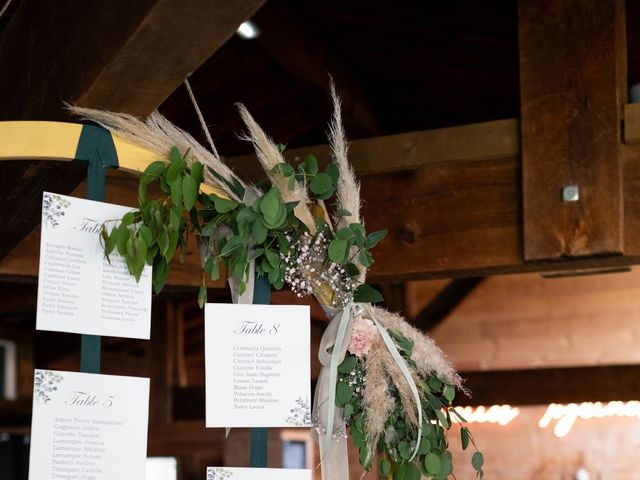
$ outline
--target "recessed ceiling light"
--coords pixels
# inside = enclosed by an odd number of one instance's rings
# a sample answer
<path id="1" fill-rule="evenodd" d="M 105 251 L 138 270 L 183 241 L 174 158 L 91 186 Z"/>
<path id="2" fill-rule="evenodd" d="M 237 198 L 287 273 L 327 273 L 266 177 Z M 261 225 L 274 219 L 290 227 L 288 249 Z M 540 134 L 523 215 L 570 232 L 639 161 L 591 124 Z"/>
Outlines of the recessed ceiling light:
<path id="1" fill-rule="evenodd" d="M 249 20 L 247 20 L 241 24 L 238 28 L 236 33 L 242 38 L 248 40 L 254 39 L 260 35 L 260 31 L 256 24 Z"/>

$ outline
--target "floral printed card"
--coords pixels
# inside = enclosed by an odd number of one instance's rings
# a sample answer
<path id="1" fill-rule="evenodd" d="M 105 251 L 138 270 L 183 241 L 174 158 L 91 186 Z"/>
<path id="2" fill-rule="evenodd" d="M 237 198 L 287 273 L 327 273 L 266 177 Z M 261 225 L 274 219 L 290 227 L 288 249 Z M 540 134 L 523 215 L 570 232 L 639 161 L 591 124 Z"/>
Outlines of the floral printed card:
<path id="1" fill-rule="evenodd" d="M 310 310 L 308 306 L 223 304 L 206 304 L 205 310 L 206 414 L 206 427 L 309 427 L 311 423 L 310 398 Z"/>
<path id="2" fill-rule="evenodd" d="M 117 225 L 116 220 L 122 218 L 131 208 L 44 192 L 43 197 L 37 315 L 36 329 L 99 335 L 149 339 L 151 302 L 151 267 L 146 266 L 139 283 L 130 274 L 123 258 L 115 250 L 106 259 L 101 242 L 100 230 L 105 221 L 109 230 Z"/>
<path id="3" fill-rule="evenodd" d="M 207 472 L 207 480 L 312 480 L 312 471 L 301 469 L 281 469 L 259 468 L 243 468 L 221 467 L 208 467 Z"/>
<path id="4" fill-rule="evenodd" d="M 45 370 L 35 370 L 35 376 L 29 474 L 29 480 L 58 479 L 126 480 L 137 480 L 145 478 L 145 472 L 149 393 L 149 379 Z"/>

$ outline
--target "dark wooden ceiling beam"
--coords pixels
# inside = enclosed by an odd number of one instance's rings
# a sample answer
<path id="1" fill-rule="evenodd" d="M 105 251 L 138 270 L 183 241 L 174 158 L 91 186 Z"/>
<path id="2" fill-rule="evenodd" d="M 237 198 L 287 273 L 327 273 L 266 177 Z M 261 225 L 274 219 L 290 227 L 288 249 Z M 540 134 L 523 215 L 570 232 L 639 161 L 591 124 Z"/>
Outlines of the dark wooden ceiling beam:
<path id="1" fill-rule="evenodd" d="M 65 118 L 62 102 L 66 101 L 85 106 L 142 115 L 150 114 L 192 72 L 196 69 L 233 35 L 240 23 L 249 18 L 266 0 L 245 0 L 230 2 L 222 0 L 145 0 L 134 2 L 119 0 L 107 2 L 96 0 L 77 1 L 59 0 L 46 5 L 36 0 L 22 0 L 1 34 L 0 49 L 0 120 L 44 120 Z M 68 194 L 81 180 L 83 169 L 51 163 L 41 168 L 27 161 L 1 167 L 0 185 L 3 195 L 0 205 L 0 260 L 40 222 L 41 191 L 49 190 Z"/>
<path id="2" fill-rule="evenodd" d="M 444 321 L 485 278 L 479 277 L 471 277 L 469 278 L 455 279 L 445 286 L 412 320 L 415 326 L 420 329 L 428 332 L 432 330 Z"/>
<path id="3" fill-rule="evenodd" d="M 472 392 L 471 398 L 461 396 L 455 400 L 458 404 L 479 405 L 533 405 L 555 403 L 565 403 L 623 401 L 638 400 L 640 396 L 640 365 L 614 365 L 606 366 L 571 367 L 498 371 L 462 372 L 461 376 L 465 379 L 465 384 Z"/>

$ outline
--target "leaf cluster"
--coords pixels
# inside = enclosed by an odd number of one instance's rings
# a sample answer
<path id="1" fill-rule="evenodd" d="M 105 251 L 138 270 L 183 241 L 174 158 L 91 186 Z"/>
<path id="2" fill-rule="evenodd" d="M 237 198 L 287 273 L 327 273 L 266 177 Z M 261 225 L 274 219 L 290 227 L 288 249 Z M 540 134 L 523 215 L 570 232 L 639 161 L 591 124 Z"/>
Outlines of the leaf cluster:
<path id="1" fill-rule="evenodd" d="M 102 225 L 101 236 L 107 260 L 115 249 L 124 259 L 131 274 L 139 281 L 145 265 L 153 266 L 152 281 L 155 292 L 159 293 L 165 284 L 170 264 L 177 250 L 182 252 L 188 241 L 188 230 L 184 213 L 194 211 L 200 185 L 203 179 L 203 169 L 201 164 L 195 163 L 189 168 L 185 155 L 180 154 L 177 148 L 172 148 L 169 162 L 157 161 L 150 164 L 140 177 L 138 193 L 139 208 L 124 215 L 119 224 L 109 229 L 111 221 Z M 148 199 L 148 186 L 156 182 L 167 196 L 160 199 Z"/>
<path id="2" fill-rule="evenodd" d="M 307 228 L 293 214 L 297 203 L 283 201 L 281 193 L 276 186 L 265 189 L 255 201 L 246 203 L 201 192 L 200 188 L 204 178 L 204 167 L 199 161 L 187 162 L 188 152 L 182 153 L 174 146 L 167 161 L 157 161 L 150 164 L 140 177 L 138 193 L 139 208 L 125 215 L 114 227 L 110 221 L 103 225 L 101 236 L 107 259 L 115 249 L 124 258 L 131 274 L 139 280 L 145 265 L 153 266 L 153 287 L 157 294 L 163 289 L 174 255 L 179 251 L 182 262 L 190 234 L 197 234 L 201 243 L 203 270 L 203 281 L 198 298 L 201 307 L 206 301 L 205 278 L 220 279 L 223 265 L 229 274 L 239 280 L 240 294 L 244 291 L 250 263 L 255 260 L 257 274 L 265 276 L 276 289 L 283 289 L 285 278 L 285 263 L 283 259 L 291 246 Z M 330 260 L 344 266 L 350 277 L 357 278 L 359 272 L 354 262 L 355 256 L 367 268 L 373 261 L 370 251 L 385 235 L 386 231 L 374 232 L 368 235 L 362 225 L 354 223 L 333 234 L 322 214 L 317 216 L 318 227 L 331 241 L 328 254 Z M 288 186 L 293 187 L 296 181 L 308 186 L 318 204 L 334 195 L 340 171 L 331 163 L 320 173 L 316 157 L 310 156 L 296 169 L 284 162 L 273 169 L 291 180 Z M 362 302 L 379 302 L 383 297 L 370 286 L 363 284 L 356 289 L 354 301 Z M 229 188 L 239 198 L 244 198 L 245 190 L 236 179 L 228 180 L 209 168 L 210 174 Z M 156 200 L 148 197 L 148 186 L 157 183 L 164 195 Z"/>

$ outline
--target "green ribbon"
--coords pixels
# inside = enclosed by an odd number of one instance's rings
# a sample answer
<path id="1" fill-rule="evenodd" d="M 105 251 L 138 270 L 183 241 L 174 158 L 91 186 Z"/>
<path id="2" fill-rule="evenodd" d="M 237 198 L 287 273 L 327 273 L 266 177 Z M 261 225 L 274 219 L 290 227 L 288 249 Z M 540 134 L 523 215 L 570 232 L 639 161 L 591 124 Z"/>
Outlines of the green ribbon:
<path id="1" fill-rule="evenodd" d="M 250 455 L 250 467 L 263 468 L 267 467 L 268 459 L 268 428 L 251 428 Z M 253 304 L 269 305 L 270 301 L 270 297 L 271 285 L 266 277 L 256 275 L 254 285 L 253 300 Z"/>
<path id="2" fill-rule="evenodd" d="M 106 173 L 106 168 L 118 168 L 118 158 L 113 139 L 109 131 L 101 127 L 90 125 L 83 125 L 75 154 L 74 161 L 88 162 L 86 198 L 95 201 L 104 201 L 105 197 Z M 81 335 L 81 352 L 80 367 L 82 373 L 100 373 L 100 365 L 101 337 L 94 335 Z"/>

